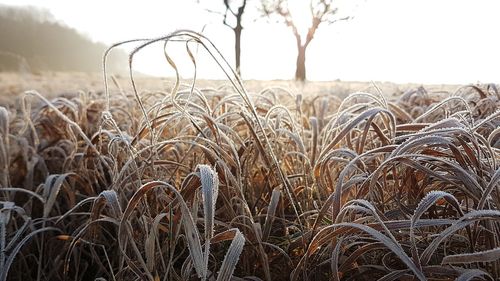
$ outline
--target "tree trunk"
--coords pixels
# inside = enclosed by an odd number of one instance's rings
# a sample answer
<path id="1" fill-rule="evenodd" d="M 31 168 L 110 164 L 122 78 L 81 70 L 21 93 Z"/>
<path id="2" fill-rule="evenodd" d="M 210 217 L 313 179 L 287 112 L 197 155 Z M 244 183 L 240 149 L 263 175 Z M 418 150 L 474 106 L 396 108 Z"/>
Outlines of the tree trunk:
<path id="1" fill-rule="evenodd" d="M 300 81 L 305 81 L 306 79 L 306 68 L 305 64 L 306 56 L 306 51 L 307 45 L 297 44 L 298 52 L 296 64 L 296 67 L 295 80 Z"/>
<path id="2" fill-rule="evenodd" d="M 241 39 L 242 29 L 241 25 L 237 25 L 235 29 L 234 27 L 235 41 L 235 62 L 236 70 L 237 74 L 241 77 L 240 63 L 241 51 Z"/>

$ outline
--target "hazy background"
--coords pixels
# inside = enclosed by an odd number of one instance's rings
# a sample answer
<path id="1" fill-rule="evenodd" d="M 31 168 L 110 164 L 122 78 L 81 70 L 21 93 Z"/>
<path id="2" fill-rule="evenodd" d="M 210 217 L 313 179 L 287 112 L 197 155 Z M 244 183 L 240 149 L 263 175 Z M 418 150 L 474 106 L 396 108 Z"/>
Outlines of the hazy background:
<path id="1" fill-rule="evenodd" d="M 499 71 L 500 62 L 498 30 L 500 19 L 497 14 L 500 7 L 500 1 L 492 0 L 366 0 L 362 1 L 344 1 L 343 12 L 352 16 L 352 20 L 321 26 L 307 51 L 308 80 L 390 81 L 400 83 L 451 83 L 500 82 Z M 223 11 L 222 1 L 166 0 L 123 1 L 115 0 L 100 1 L 28 0 L 0 0 L 0 15 L 0 70 L 11 68 L 15 61 L 25 60 L 30 68 L 63 71 L 99 71 L 101 55 L 106 45 L 133 38 L 157 37 L 181 28 L 203 31 L 225 55 L 231 63 L 234 56 L 232 30 L 222 24 L 221 17 L 206 9 Z M 296 49 L 293 35 L 285 26 L 263 18 L 254 7 L 259 2 L 250 0 L 243 20 L 244 30 L 242 40 L 242 75 L 244 79 L 294 79 Z M 138 54 L 136 64 L 137 70 L 146 74 L 170 76 L 174 74 L 163 58 L 161 47 L 157 46 Z M 200 52 L 198 58 L 199 78 L 224 79 L 223 75 L 204 53 Z M 183 46 L 173 46 L 168 50 L 175 57 L 184 77 L 190 77 L 193 70 Z M 117 54 L 112 67 L 114 71 L 127 71 L 127 62 L 125 52 L 131 50 L 131 46 Z M 20 7 L 30 5 L 30 10 L 14 10 L 7 6 Z"/>
<path id="2" fill-rule="evenodd" d="M 0 71 L 38 72 L 47 70 L 64 72 L 69 71 L 95 72 L 100 70 L 102 64 L 99 59 L 108 46 L 103 43 L 94 42 L 90 37 L 84 36 L 76 30 L 58 22 L 47 9 L 28 7 L 13 7 L 0 5 Z M 110 67 L 113 71 L 123 71 L 126 67 L 126 61 L 127 57 L 125 52 L 116 52 L 113 56 Z"/>

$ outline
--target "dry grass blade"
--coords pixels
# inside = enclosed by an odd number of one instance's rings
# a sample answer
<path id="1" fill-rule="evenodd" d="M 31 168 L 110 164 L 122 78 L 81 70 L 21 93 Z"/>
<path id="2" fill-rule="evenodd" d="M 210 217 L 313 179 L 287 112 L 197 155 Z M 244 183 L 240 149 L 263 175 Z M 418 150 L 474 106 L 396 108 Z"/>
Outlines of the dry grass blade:
<path id="1" fill-rule="evenodd" d="M 423 252 L 421 256 L 422 264 L 427 264 L 437 248 L 440 243 L 441 243 L 448 237 L 457 231 L 466 227 L 476 222 L 477 221 L 493 219 L 494 220 L 500 220 L 500 211 L 494 210 L 480 210 L 478 211 L 472 211 L 466 214 L 457 221 L 440 233 L 427 247 Z"/>
<path id="2" fill-rule="evenodd" d="M 23 94 L 27 96 L 30 95 L 35 96 L 40 99 L 62 119 L 77 131 L 79 135 L 93 151 L 99 155 L 100 154 L 96 147 L 94 145 L 76 122 L 70 119 L 44 97 L 39 93 L 36 91 L 27 91 Z"/>
<path id="3" fill-rule="evenodd" d="M 5 263 L 6 257 L 5 253 L 7 248 L 6 227 L 10 219 L 10 209 L 14 206 L 14 202 L 2 202 L 4 206 L 0 211 L 0 268 L 5 268 Z M 0 274 L 1 276 L 1 271 Z"/>
<path id="4" fill-rule="evenodd" d="M 272 225 L 275 217 L 276 208 L 277 208 L 280 198 L 281 193 L 280 190 L 275 188 L 272 193 L 270 202 L 267 211 L 266 218 L 264 223 L 263 236 L 262 241 L 267 241 L 269 237 L 271 230 Z"/>
<path id="5" fill-rule="evenodd" d="M 182 221 L 186 237 L 191 258 L 195 266 L 195 270 L 200 278 L 206 275 L 206 266 L 204 262 L 203 253 L 201 246 L 200 235 L 190 211 L 186 203 L 178 191 L 174 187 L 167 183 L 158 181 L 151 182 L 144 185 L 138 190 L 130 200 L 124 212 L 119 232 L 125 234 L 122 229 L 127 227 L 127 232 L 130 232 L 129 228 L 125 225 L 127 219 L 130 215 L 135 207 L 147 192 L 152 189 L 163 187 L 174 193 L 180 205 L 182 213 Z M 139 250 L 134 247 L 135 243 L 132 243 L 138 256 L 136 257 L 142 262 L 143 268 L 148 269 L 141 255 Z M 125 248 L 125 241 L 120 243 L 123 251 Z M 125 236 L 120 234 L 120 238 Z"/>
<path id="6" fill-rule="evenodd" d="M 41 195 L 30 190 L 25 189 L 21 188 L 9 187 L 2 187 L 2 191 L 7 192 L 25 193 L 37 199 L 43 204 L 47 203 L 46 202 L 46 201 Z"/>
<path id="7" fill-rule="evenodd" d="M 229 247 L 225 257 L 222 263 L 217 279 L 219 281 L 227 281 L 231 280 L 232 275 L 237 264 L 245 243 L 245 238 L 241 232 L 236 228 L 236 233 Z"/>
<path id="8" fill-rule="evenodd" d="M 4 265 L 4 266 L 0 272 L 0 281 L 6 281 L 8 276 L 9 270 L 15 258 L 20 251 L 23 246 L 32 238 L 38 234 L 50 231 L 61 232 L 58 228 L 52 227 L 44 227 L 46 228 L 41 228 L 29 233 L 29 234 L 22 239 L 12 250 L 9 255 Z"/>
<path id="9" fill-rule="evenodd" d="M 484 206 L 488 198 L 496 187 L 497 189 L 500 184 L 500 166 L 495 172 L 491 178 L 490 181 L 485 189 L 481 198 L 478 204 L 478 209 L 482 209 Z"/>
<path id="10" fill-rule="evenodd" d="M 117 195 L 116 191 L 112 190 L 104 190 L 106 191 L 102 191 L 99 195 L 99 198 L 103 198 L 107 201 L 106 202 L 111 208 L 113 212 L 114 217 L 117 218 L 121 218 L 123 213 L 121 207 L 119 203 L 118 195 Z"/>
<path id="11" fill-rule="evenodd" d="M 462 274 L 455 279 L 455 281 L 471 281 L 476 279 L 485 280 L 485 277 L 489 279 L 490 280 L 494 280 L 489 274 L 481 270 L 477 269 L 468 269 L 470 270 L 465 270 Z"/>
<path id="12" fill-rule="evenodd" d="M 466 254 L 462 254 L 450 255 L 443 258 L 442 264 L 465 264 L 470 263 L 489 262 L 496 261 L 500 259 L 500 248 L 497 248 L 489 250 Z"/>
<path id="13" fill-rule="evenodd" d="M 73 175 L 73 173 L 68 173 L 61 175 L 52 175 L 47 178 L 43 188 L 43 196 L 46 202 L 44 205 L 43 216 L 48 217 L 53 207 L 56 202 L 57 197 L 67 177 Z"/>
<path id="14" fill-rule="evenodd" d="M 204 210 L 205 230 L 205 240 L 204 263 L 205 269 L 204 274 L 206 274 L 202 277 L 203 281 L 207 276 L 208 261 L 210 253 L 210 242 L 214 234 L 214 224 L 215 208 L 218 195 L 218 178 L 216 173 L 210 166 L 204 165 L 199 165 L 198 168 L 200 176 L 202 187 L 202 194 Z"/>
<path id="15" fill-rule="evenodd" d="M 0 187 L 9 187 L 9 162 L 10 164 L 9 155 L 9 134 L 10 136 L 9 127 L 10 124 L 9 119 L 9 113 L 5 107 L 0 106 L 0 163 L 3 163 L 2 167 L 0 167 Z"/>
<path id="16" fill-rule="evenodd" d="M 456 198 L 452 195 L 448 193 L 441 191 L 432 191 L 425 196 L 420 202 L 415 210 L 414 214 L 411 218 L 410 235 L 412 246 L 412 253 L 414 260 L 420 263 L 420 258 L 417 252 L 416 246 L 415 229 L 415 225 L 423 214 L 426 211 L 434 204 L 439 200 L 443 198 L 457 211 L 460 216 L 463 216 L 463 213 Z"/>
<path id="17" fill-rule="evenodd" d="M 426 280 L 426 278 L 422 271 L 420 270 L 408 256 L 402 248 L 402 247 L 392 240 L 378 231 L 370 227 L 361 224 L 349 223 L 338 223 L 323 229 L 315 236 L 310 244 L 305 257 L 306 258 L 319 249 L 322 245 L 318 243 L 322 236 L 330 231 L 335 228 L 350 228 L 359 230 L 368 234 L 379 242 L 384 244 L 390 251 L 400 258 L 403 263 L 405 263 L 408 268 L 414 272 L 415 276 L 420 280 Z"/>

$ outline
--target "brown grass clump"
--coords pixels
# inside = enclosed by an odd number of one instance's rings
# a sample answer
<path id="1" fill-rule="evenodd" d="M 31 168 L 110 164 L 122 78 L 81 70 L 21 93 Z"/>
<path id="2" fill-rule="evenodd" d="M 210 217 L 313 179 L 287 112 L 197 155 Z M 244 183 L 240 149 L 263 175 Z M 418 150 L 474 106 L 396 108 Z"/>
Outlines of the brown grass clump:
<path id="1" fill-rule="evenodd" d="M 34 91 L 25 92 L 18 108 L 0 108 L 0 280 L 416 280 L 492 280 L 500 278 L 500 94 L 494 85 L 466 86 L 451 94 L 428 92 L 422 88 L 407 92 L 395 100 L 388 100 L 381 94 L 355 93 L 342 100 L 331 95 L 305 96 L 274 88 L 265 89 L 259 93 L 248 93 L 214 46 L 204 36 L 187 31 L 178 31 L 168 36 L 152 40 L 137 40 L 141 44 L 130 56 L 131 69 L 134 55 L 149 44 L 184 41 L 196 67 L 194 44 L 207 51 L 227 74 L 232 87 L 198 89 L 195 78 L 190 85 L 175 84 L 171 92 L 139 92 L 132 77 L 133 92 L 86 94 L 73 98 L 59 98 L 49 101 Z M 166 61 L 175 68 L 175 63 L 165 50 Z"/>

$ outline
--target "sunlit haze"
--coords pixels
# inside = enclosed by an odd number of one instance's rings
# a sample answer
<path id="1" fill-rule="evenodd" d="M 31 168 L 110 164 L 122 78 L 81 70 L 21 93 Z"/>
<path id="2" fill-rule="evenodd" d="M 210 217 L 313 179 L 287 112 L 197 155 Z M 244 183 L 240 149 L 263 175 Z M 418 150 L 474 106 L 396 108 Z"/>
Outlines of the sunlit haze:
<path id="1" fill-rule="evenodd" d="M 364 0 L 346 8 L 352 19 L 320 27 L 307 51 L 307 76 L 309 80 L 391 81 L 401 83 L 411 82 L 422 83 L 455 83 L 500 82 L 500 62 L 498 28 L 500 24 L 500 2 L 495 0 Z M 190 29 L 202 32 L 210 38 L 230 62 L 234 61 L 233 33 L 231 29 L 223 25 L 221 17 L 205 10 L 222 10 L 222 1 L 191 1 L 181 0 L 159 1 L 127 1 L 109 0 L 105 1 L 23 0 L 1 0 L 0 3 L 8 5 L 29 5 L 48 9 L 56 19 L 80 31 L 94 40 L 109 44 L 133 38 L 151 38 L 167 34 L 178 29 Z M 242 39 L 242 75 L 244 79 L 294 79 L 296 48 L 293 34 L 285 25 L 263 18 L 254 8 L 255 1 L 249 0 L 250 5 L 244 19 L 244 29 Z M 172 76 L 173 72 L 164 59 L 160 45 L 139 53 L 136 64 L 137 70 L 146 74 Z M 198 54 L 199 78 L 223 79 L 224 75 L 204 52 Z M 180 66 L 181 76 L 190 77 L 193 70 L 183 46 L 174 46 L 170 50 Z M 307 22 L 307 14 L 295 15 L 298 21 Z"/>

